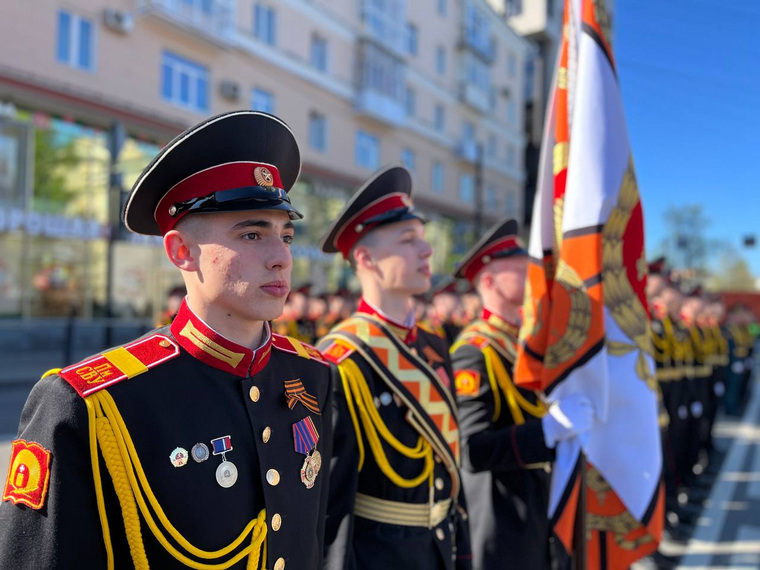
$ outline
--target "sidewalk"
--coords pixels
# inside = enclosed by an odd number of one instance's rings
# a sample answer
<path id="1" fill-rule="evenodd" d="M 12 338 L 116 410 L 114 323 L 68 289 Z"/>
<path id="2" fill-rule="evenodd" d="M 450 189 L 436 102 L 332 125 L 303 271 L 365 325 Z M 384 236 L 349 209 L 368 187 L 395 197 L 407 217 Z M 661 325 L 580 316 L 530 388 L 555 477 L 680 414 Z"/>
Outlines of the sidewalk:
<path id="1" fill-rule="evenodd" d="M 716 438 L 730 438 L 731 442 L 728 452 L 693 535 L 688 544 L 679 548 L 668 545 L 665 554 L 682 556 L 678 568 L 760 568 L 760 383 L 756 379 L 752 388 L 753 395 L 741 420 L 730 421 L 724 418 L 716 424 L 714 434 Z"/>

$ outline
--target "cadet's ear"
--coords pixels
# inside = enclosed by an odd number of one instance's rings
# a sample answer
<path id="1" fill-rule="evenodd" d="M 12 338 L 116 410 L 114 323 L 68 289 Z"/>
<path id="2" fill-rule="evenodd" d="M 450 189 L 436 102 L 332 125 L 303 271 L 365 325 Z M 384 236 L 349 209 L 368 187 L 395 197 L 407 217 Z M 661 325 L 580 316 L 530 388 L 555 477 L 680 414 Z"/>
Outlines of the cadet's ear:
<path id="1" fill-rule="evenodd" d="M 181 270 L 190 272 L 198 270 L 198 260 L 193 251 L 198 248 L 193 248 L 188 234 L 178 230 L 172 229 L 164 235 L 163 239 L 165 251 L 170 261 Z"/>
<path id="2" fill-rule="evenodd" d="M 366 268 L 371 269 L 375 267 L 375 263 L 370 251 L 367 247 L 361 245 L 357 245 L 352 253 L 355 264 L 357 268 L 362 267 Z"/>

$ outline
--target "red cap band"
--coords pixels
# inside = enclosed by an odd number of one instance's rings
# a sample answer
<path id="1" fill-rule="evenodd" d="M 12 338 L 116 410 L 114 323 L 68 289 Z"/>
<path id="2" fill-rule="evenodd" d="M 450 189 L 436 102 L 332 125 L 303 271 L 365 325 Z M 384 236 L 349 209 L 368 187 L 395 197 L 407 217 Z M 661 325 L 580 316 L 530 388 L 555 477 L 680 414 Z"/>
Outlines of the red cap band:
<path id="1" fill-rule="evenodd" d="M 514 250 L 524 250 L 523 246 L 520 240 L 515 236 L 507 236 L 492 243 L 486 248 L 480 251 L 467 263 L 460 269 L 461 274 L 469 281 L 472 282 L 480 271 L 489 263 L 500 254 Z"/>
<path id="2" fill-rule="evenodd" d="M 344 258 L 348 258 L 349 253 L 358 240 L 375 226 L 375 224 L 365 225 L 365 221 L 385 212 L 397 209 L 412 207 L 411 197 L 404 193 L 393 193 L 384 196 L 376 201 L 369 204 L 346 222 L 341 230 L 335 238 L 334 243 L 337 250 L 341 252 Z"/>
<path id="3" fill-rule="evenodd" d="M 232 162 L 209 168 L 193 174 L 178 183 L 169 190 L 159 202 L 154 213 L 154 217 L 162 233 L 165 234 L 174 227 L 177 223 L 187 212 L 172 216 L 169 211 L 172 205 L 196 198 L 201 198 L 217 192 L 253 186 L 260 186 L 278 188 L 283 188 L 278 168 L 270 164 L 251 162 Z"/>

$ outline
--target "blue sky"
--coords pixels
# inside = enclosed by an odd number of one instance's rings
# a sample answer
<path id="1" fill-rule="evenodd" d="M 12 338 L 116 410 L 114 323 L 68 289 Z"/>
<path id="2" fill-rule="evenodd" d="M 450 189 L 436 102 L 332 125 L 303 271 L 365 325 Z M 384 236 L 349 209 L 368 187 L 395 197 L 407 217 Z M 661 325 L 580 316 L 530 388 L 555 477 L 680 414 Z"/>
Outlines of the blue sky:
<path id="1" fill-rule="evenodd" d="M 647 251 L 651 259 L 668 231 L 662 214 L 672 206 L 701 203 L 709 223 L 704 230 L 705 237 L 731 245 L 746 259 L 755 275 L 760 275 L 760 244 L 751 250 L 741 246 L 744 234 L 760 234 L 760 63 L 760 0 L 731 0 L 727 3 L 709 0 L 614 0 L 613 45 L 639 185 L 646 217 Z M 714 266 L 718 260 L 716 254 L 711 261 Z"/>

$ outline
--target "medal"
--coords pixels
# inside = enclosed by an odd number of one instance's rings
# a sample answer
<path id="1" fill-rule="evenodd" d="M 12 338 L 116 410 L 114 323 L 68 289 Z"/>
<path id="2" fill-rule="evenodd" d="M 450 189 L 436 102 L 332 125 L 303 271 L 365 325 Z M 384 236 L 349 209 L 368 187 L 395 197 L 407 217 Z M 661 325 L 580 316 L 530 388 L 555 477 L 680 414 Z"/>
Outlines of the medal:
<path id="1" fill-rule="evenodd" d="M 301 480 L 307 489 L 311 489 L 314 485 L 317 476 L 321 467 L 322 461 L 320 452 L 314 449 L 312 453 L 306 456 L 304 463 L 301 469 Z"/>
<path id="2" fill-rule="evenodd" d="M 300 471 L 301 480 L 307 489 L 311 489 L 314 485 L 322 463 L 321 454 L 317 451 L 316 446 L 319 439 L 319 435 L 311 417 L 307 417 L 293 425 L 294 444 L 296 452 L 306 455 L 305 461 Z"/>
<path id="3" fill-rule="evenodd" d="M 213 455 L 222 455 L 222 462 L 218 467 L 216 471 L 216 479 L 218 484 L 224 488 L 228 488 L 234 485 L 238 477 L 238 471 L 234 463 L 226 459 L 226 453 L 232 450 L 231 440 L 231 436 L 227 435 L 211 440 Z M 203 456 L 203 450 L 206 446 L 203 444 L 197 444 L 204 447 L 196 449 L 197 445 L 193 450 Z M 208 454 L 208 450 L 206 447 L 205 451 L 207 459 Z M 199 462 L 206 459 L 195 459 Z"/>
<path id="4" fill-rule="evenodd" d="M 234 463 L 227 461 L 223 461 L 218 467 L 216 471 L 216 480 L 219 485 L 224 488 L 228 488 L 234 485 L 238 477 L 238 471 Z"/>
<path id="5" fill-rule="evenodd" d="M 181 467 L 187 464 L 188 460 L 188 454 L 187 450 L 181 447 L 176 447 L 170 455 L 170 461 L 174 467 Z"/>
<path id="6" fill-rule="evenodd" d="M 194 461 L 198 463 L 205 461 L 209 458 L 209 450 L 207 446 L 203 443 L 197 443 L 192 447 L 191 451 L 191 455 Z"/>

